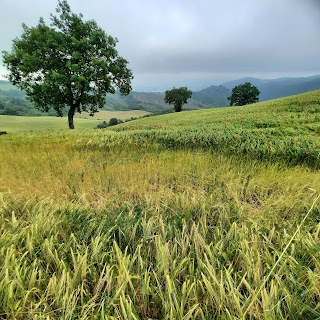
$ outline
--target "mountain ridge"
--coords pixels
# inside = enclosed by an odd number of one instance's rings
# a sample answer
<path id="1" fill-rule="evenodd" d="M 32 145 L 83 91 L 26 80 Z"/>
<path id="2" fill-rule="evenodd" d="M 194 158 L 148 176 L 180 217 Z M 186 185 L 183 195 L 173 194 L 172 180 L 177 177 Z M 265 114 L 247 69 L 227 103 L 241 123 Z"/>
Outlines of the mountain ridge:
<path id="1" fill-rule="evenodd" d="M 231 95 L 231 91 L 234 86 L 241 84 L 245 82 L 250 82 L 260 90 L 259 102 L 283 97 L 320 89 L 320 75 L 307 77 L 288 77 L 273 79 L 262 79 L 251 77 L 243 78 L 226 82 L 220 85 L 213 85 L 197 91 L 193 91 L 192 97 L 184 107 L 186 109 L 200 109 L 207 108 L 224 107 L 228 106 L 228 102 L 227 98 Z M 106 104 L 104 109 L 112 111 L 131 110 L 142 110 L 154 113 L 162 113 L 173 108 L 164 102 L 164 92 L 151 92 L 133 91 L 127 96 L 121 96 L 119 92 L 113 95 L 109 94 L 106 97 Z M 15 87 L 8 81 L 0 80 L 0 114 L 13 115 L 41 115 L 42 113 L 33 107 L 31 103 L 26 99 L 25 94 Z M 51 111 L 45 115 L 56 115 Z"/>

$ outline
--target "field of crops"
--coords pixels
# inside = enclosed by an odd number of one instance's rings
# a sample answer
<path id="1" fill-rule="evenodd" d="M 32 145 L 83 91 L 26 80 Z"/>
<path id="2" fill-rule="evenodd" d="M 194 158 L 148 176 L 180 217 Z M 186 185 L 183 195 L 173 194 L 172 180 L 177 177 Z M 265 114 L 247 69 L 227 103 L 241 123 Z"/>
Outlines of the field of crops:
<path id="1" fill-rule="evenodd" d="M 320 91 L 250 106 L 185 112 L 141 119 L 106 130 L 82 129 L 8 134 L 0 136 L 0 318 L 9 319 L 318 319 L 320 314 L 320 183 L 318 158 L 320 139 Z"/>

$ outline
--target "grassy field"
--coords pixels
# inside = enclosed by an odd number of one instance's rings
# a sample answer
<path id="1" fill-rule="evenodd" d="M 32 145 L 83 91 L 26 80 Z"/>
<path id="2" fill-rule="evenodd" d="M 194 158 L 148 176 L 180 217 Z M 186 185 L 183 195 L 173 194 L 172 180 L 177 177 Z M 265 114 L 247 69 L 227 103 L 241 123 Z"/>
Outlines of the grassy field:
<path id="1" fill-rule="evenodd" d="M 112 111 L 100 110 L 99 112 L 94 114 L 94 117 L 89 117 L 91 116 L 87 113 L 78 114 L 77 113 L 76 118 L 82 118 L 87 119 L 100 120 L 107 121 L 113 118 L 119 119 L 124 121 L 133 118 L 137 118 L 142 117 L 151 113 L 141 110 L 120 111 Z"/>
<path id="2" fill-rule="evenodd" d="M 0 115 L 0 130 L 8 133 L 23 132 L 45 130 L 68 129 L 68 124 L 66 116 L 62 118 L 60 117 L 43 116 L 39 117 L 15 116 L 10 116 Z M 75 119 L 75 126 L 79 128 L 93 128 L 97 126 L 98 122 L 88 119 Z"/>
<path id="3" fill-rule="evenodd" d="M 20 132 L 36 131 L 41 130 L 46 130 L 67 129 L 68 125 L 67 118 L 43 116 L 39 117 L 11 116 L 0 115 L 0 131 L 5 131 L 9 133 Z M 75 117 L 75 128 L 94 128 L 103 121 L 107 121 L 113 118 L 124 120 L 130 119 L 131 117 L 138 118 L 149 113 L 141 110 L 123 111 L 109 111 L 101 110 L 92 117 L 90 117 L 88 113 L 76 114 Z"/>
<path id="4" fill-rule="evenodd" d="M 231 154 L 247 154 L 251 157 L 262 160 L 275 160 L 284 161 L 288 164 L 299 164 L 303 163 L 320 169 L 320 91 L 312 91 L 312 92 L 294 96 L 260 103 L 249 106 L 222 108 L 214 110 L 210 109 L 164 115 L 127 123 L 117 126 L 114 130 L 140 130 L 141 135 L 150 136 L 154 131 L 154 137 L 162 141 L 169 147 L 188 147 L 212 149 Z"/>
<path id="5" fill-rule="evenodd" d="M 79 129 L 18 133 L 0 136 L 0 318 L 13 319 L 318 319 L 320 315 L 320 178 L 316 157 L 311 157 L 318 149 L 320 124 L 318 120 L 320 95 L 319 91 L 303 95 L 244 107 L 187 112 L 143 119 L 121 125 L 112 130 Z M 248 144 L 258 138 L 260 143 Z M 293 139 L 297 142 L 285 144 Z"/>

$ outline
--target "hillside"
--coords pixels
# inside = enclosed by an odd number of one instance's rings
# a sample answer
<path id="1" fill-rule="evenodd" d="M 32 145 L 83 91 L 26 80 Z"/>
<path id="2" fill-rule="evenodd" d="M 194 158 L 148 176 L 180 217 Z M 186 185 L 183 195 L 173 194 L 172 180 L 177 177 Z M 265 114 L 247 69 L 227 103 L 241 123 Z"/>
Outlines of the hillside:
<path id="1" fill-rule="evenodd" d="M 113 130 L 146 130 L 146 135 L 150 136 L 154 130 L 160 130 L 155 134 L 158 139 L 169 146 L 208 147 L 218 149 L 227 153 L 244 153 L 259 159 L 275 159 L 296 164 L 303 162 L 312 166 L 320 167 L 319 157 L 320 151 L 320 90 L 302 94 L 259 103 L 246 106 L 190 111 L 141 119 L 116 126 Z"/>
<path id="2" fill-rule="evenodd" d="M 199 101 L 201 107 L 205 106 L 206 108 L 210 108 L 213 106 L 221 107 L 228 106 L 228 102 L 227 97 L 229 97 L 231 93 L 231 91 L 223 86 L 211 86 L 202 90 L 193 92 L 192 99 L 196 100 L 194 101 Z"/>
<path id="3" fill-rule="evenodd" d="M 29 116 L 42 115 L 42 113 L 33 107 L 33 106 L 26 98 L 25 94 L 20 90 L 14 86 L 8 81 L 0 80 L 0 115 L 20 115 Z M 50 112 L 45 115 L 52 115 L 54 112 Z"/>
<path id="4" fill-rule="evenodd" d="M 171 109 L 173 108 L 164 102 L 164 92 L 137 92 L 133 91 L 127 96 L 120 96 L 119 92 L 114 95 L 107 95 L 106 108 L 108 110 L 118 110 L 121 108 L 122 110 L 139 109 L 152 112 L 159 112 L 167 109 Z M 211 86 L 211 87 L 198 91 L 194 91 L 192 97 L 184 107 L 190 109 L 197 109 L 217 107 L 227 106 L 228 104 L 227 98 L 230 94 L 231 91 L 221 86 Z"/>

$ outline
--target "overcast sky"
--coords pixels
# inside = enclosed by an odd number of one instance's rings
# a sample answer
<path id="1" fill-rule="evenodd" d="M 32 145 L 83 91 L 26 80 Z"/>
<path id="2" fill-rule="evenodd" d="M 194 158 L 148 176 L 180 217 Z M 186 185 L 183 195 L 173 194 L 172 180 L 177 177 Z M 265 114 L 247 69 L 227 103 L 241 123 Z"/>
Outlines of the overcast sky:
<path id="1" fill-rule="evenodd" d="M 250 76 L 265 78 L 275 78 L 285 76 L 304 76 L 320 74 L 320 0 L 112 0 L 68 0 L 74 13 L 83 13 L 85 19 L 94 19 L 109 34 L 119 39 L 117 47 L 120 55 L 127 59 L 135 77 L 133 84 L 134 90 L 164 90 L 174 86 L 188 85 L 191 89 L 200 89 L 212 84 L 220 84 L 225 81 Z M 12 39 L 22 34 L 21 24 L 25 23 L 29 26 L 35 26 L 41 16 L 49 23 L 50 13 L 54 13 L 58 0 L 0 0 L 0 50 L 10 50 Z M 0 60 L 0 75 L 4 75 L 6 71 Z"/>

